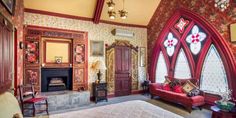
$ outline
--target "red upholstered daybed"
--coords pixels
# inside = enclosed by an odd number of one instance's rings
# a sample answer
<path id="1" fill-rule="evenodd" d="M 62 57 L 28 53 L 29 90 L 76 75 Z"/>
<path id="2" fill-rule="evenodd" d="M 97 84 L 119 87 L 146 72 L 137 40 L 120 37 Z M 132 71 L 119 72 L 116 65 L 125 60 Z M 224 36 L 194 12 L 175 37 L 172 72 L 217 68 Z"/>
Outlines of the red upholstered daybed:
<path id="1" fill-rule="evenodd" d="M 161 99 L 175 103 L 180 103 L 182 105 L 191 113 L 192 109 L 193 106 L 198 107 L 201 109 L 201 106 L 205 104 L 204 99 L 204 94 L 202 91 L 201 94 L 196 96 L 190 97 L 188 97 L 186 93 L 178 93 L 171 91 L 163 90 L 162 88 L 162 84 L 158 83 L 152 83 L 149 85 L 149 89 L 151 96 L 152 99 L 155 96 L 159 96 Z M 181 79 L 181 81 L 185 81 L 183 80 Z M 173 77 L 172 79 L 174 79 Z"/>

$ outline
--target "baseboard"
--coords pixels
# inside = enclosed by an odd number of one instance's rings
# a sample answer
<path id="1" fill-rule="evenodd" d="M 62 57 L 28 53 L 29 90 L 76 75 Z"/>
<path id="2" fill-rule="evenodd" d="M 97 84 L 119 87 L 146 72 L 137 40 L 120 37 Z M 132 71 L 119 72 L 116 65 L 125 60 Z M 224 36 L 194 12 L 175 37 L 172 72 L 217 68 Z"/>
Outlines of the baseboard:
<path id="1" fill-rule="evenodd" d="M 131 94 L 143 94 L 145 92 L 142 90 L 133 90 Z"/>

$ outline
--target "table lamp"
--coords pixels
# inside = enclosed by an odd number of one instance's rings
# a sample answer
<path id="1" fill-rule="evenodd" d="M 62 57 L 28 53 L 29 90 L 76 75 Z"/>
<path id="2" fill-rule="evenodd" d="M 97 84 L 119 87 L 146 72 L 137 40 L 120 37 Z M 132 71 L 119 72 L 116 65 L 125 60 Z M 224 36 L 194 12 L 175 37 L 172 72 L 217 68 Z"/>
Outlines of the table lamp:
<path id="1" fill-rule="evenodd" d="M 94 63 L 92 68 L 96 70 L 97 72 L 98 79 L 98 83 L 100 83 L 102 74 L 101 71 L 102 70 L 106 70 L 107 69 L 104 61 L 99 60 Z"/>

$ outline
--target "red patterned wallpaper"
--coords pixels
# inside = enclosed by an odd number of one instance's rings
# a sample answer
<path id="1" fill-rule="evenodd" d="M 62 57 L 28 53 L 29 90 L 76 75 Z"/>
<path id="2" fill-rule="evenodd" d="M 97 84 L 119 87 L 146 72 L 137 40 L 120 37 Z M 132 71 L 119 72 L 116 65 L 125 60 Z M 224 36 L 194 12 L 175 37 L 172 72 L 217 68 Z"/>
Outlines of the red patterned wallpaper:
<path id="1" fill-rule="evenodd" d="M 152 50 L 157 39 L 156 39 L 162 30 L 167 21 L 178 8 L 184 8 L 192 11 L 200 15 L 204 18 L 216 28 L 225 40 L 227 40 L 234 53 L 234 54 L 236 58 L 236 46 L 229 42 L 230 40 L 230 36 L 229 25 L 234 22 L 236 22 L 236 7 L 231 4 L 230 5 L 228 9 L 223 12 L 221 12 L 216 8 L 214 6 L 214 0 L 171 0 L 171 2 L 168 0 L 162 0 L 159 5 L 154 14 L 148 26 L 148 48 L 149 46 L 148 52 L 148 56 L 151 57 L 152 53 Z M 151 62 L 151 58 L 148 58 L 149 60 L 148 59 L 149 65 Z"/>
<path id="2" fill-rule="evenodd" d="M 24 13 L 24 9 L 23 0 L 16 0 L 15 13 L 14 17 L 13 17 L 10 15 L 2 4 L 0 4 L 0 12 L 12 22 L 14 26 L 17 30 L 17 52 L 14 53 L 17 53 L 17 65 L 15 65 L 17 68 L 17 81 L 18 81 L 17 85 L 19 85 L 21 80 L 23 79 L 23 52 L 19 47 L 19 42 L 22 41 L 23 41 L 23 27 Z"/>

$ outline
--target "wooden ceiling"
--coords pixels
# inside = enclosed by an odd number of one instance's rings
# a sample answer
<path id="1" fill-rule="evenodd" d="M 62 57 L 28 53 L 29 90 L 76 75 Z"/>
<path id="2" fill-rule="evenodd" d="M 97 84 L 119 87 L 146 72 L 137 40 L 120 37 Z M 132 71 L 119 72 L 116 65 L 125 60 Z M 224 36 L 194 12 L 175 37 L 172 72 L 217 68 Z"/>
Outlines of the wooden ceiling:
<path id="1" fill-rule="evenodd" d="M 122 19 L 119 17 L 118 10 L 121 10 L 123 7 L 123 0 L 113 0 L 115 4 L 116 18 L 117 19 L 109 19 L 108 14 L 108 7 L 106 3 L 110 0 L 24 0 L 24 5 L 27 12 L 35 10 L 39 11 L 43 11 L 62 14 L 73 16 L 75 16 L 87 19 L 91 19 L 94 23 L 105 22 L 111 22 L 121 24 L 128 24 L 140 26 L 147 26 L 151 18 L 160 2 L 160 0 L 125 0 L 125 4 L 124 5 L 125 9 L 128 13 L 128 15 L 127 19 Z"/>

